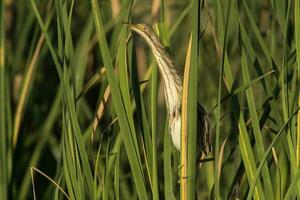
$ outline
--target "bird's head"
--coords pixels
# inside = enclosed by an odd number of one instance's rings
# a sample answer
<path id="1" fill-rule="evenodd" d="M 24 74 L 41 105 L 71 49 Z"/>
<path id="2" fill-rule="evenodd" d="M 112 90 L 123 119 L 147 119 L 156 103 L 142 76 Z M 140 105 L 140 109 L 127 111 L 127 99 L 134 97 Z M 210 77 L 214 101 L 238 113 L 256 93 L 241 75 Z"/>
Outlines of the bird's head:
<path id="1" fill-rule="evenodd" d="M 141 36 L 148 44 L 152 49 L 154 51 L 155 51 L 158 49 L 154 47 L 156 46 L 162 48 L 162 46 L 160 42 L 159 38 L 151 26 L 147 24 L 141 23 L 136 24 L 124 23 L 125 24 L 132 30 Z"/>
<path id="2" fill-rule="evenodd" d="M 156 35 L 156 34 L 150 25 L 142 23 L 135 24 L 125 23 L 130 29 L 134 31 L 140 35 L 145 38 L 146 37 L 148 36 L 146 35 L 153 36 L 151 35 Z"/>

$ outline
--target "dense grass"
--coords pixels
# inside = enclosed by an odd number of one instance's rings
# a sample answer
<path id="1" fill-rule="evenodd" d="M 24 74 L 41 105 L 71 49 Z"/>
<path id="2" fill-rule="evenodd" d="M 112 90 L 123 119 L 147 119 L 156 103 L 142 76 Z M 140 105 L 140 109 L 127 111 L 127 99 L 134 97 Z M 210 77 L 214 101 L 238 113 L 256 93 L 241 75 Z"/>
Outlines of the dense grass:
<path id="1" fill-rule="evenodd" d="M 300 102 L 300 1 L 265 0 L 191 1 L 132 1 L 128 0 L 98 1 L 31 0 L 27 1 L 0 1 L 0 199 L 185 199 L 300 199 L 300 117 L 298 113 Z M 152 24 L 173 57 L 176 64 L 184 76 L 184 88 L 182 114 L 182 138 L 186 137 L 181 153 L 175 150 L 168 132 L 168 121 L 160 75 L 151 51 L 140 37 L 131 33 L 123 22 L 142 22 Z M 213 150 L 198 163 L 196 156 L 197 100 L 204 106 L 210 116 L 210 133 Z"/>

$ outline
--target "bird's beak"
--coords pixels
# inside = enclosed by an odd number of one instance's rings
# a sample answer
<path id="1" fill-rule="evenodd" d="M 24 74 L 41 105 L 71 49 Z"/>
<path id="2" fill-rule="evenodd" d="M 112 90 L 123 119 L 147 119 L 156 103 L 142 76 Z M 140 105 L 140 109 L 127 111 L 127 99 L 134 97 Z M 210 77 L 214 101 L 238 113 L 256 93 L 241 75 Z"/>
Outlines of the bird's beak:
<path id="1" fill-rule="evenodd" d="M 126 25 L 131 29 L 135 31 L 140 30 L 142 29 L 137 25 L 125 22 L 122 23 Z"/>

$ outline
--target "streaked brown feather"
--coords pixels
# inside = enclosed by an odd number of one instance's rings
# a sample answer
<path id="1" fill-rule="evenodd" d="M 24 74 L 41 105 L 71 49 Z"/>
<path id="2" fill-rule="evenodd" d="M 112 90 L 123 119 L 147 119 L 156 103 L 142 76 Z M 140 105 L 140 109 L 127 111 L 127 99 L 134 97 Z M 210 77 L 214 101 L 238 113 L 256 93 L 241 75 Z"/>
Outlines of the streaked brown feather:
<path id="1" fill-rule="evenodd" d="M 164 86 L 166 103 L 169 115 L 169 122 L 170 130 L 175 127 L 176 121 L 181 115 L 181 105 L 182 89 L 183 81 L 182 77 L 171 58 L 169 53 L 161 42 L 159 38 L 154 31 L 150 25 L 144 24 L 138 24 L 136 25 L 129 25 L 129 27 L 143 37 L 151 49 L 157 62 L 161 74 L 162 74 Z M 211 151 L 211 147 L 210 140 L 208 122 L 208 117 L 203 107 L 198 103 L 197 110 L 198 110 L 197 125 L 198 129 L 197 138 L 198 142 L 197 147 L 197 152 L 206 154 Z M 171 133 L 173 142 L 177 140 L 172 137 L 180 137 L 180 131 L 175 132 Z M 179 135 L 175 135 L 177 132 Z"/>

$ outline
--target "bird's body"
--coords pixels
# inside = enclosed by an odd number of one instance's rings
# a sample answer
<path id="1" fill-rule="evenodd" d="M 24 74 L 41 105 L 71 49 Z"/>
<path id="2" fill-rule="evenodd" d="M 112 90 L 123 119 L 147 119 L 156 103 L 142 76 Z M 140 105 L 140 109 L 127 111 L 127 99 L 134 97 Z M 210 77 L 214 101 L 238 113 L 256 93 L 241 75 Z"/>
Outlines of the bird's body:
<path id="1" fill-rule="evenodd" d="M 180 151 L 181 125 L 181 109 L 182 101 L 183 79 L 177 68 L 172 60 L 170 55 L 160 41 L 158 37 L 152 28 L 152 27 L 146 24 L 129 24 L 129 27 L 143 37 L 152 51 L 163 79 L 165 98 L 168 112 L 169 116 L 169 122 L 170 132 L 174 146 Z M 208 122 L 206 113 L 202 106 L 198 103 L 198 139 L 200 143 L 200 147 L 201 151 L 205 153 L 210 150 L 209 138 L 208 131 Z"/>

